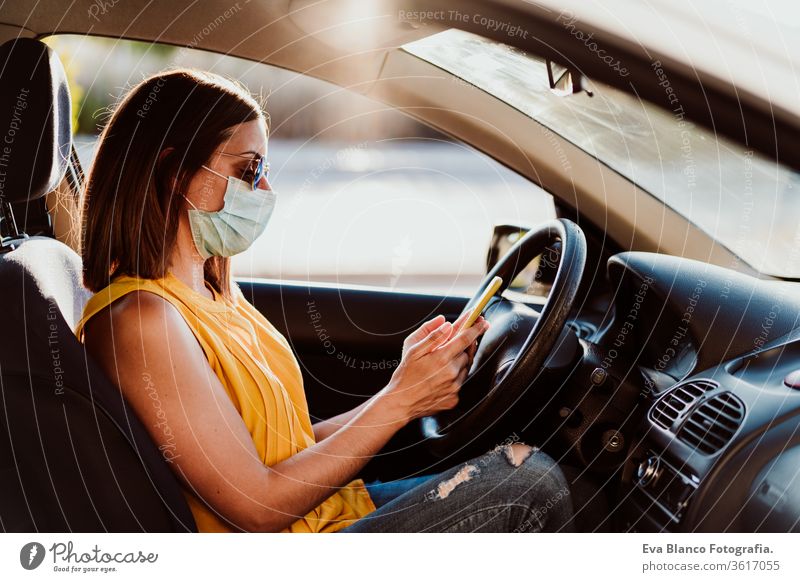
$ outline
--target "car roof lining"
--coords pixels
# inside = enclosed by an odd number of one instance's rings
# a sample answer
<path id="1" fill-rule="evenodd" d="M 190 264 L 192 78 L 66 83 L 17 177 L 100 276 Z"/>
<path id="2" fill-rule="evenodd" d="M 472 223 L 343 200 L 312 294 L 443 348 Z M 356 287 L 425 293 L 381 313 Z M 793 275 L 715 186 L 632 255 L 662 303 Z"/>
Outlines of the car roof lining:
<path id="1" fill-rule="evenodd" d="M 151 0 L 128 0 L 124 3 L 72 0 L 38 0 L 34 6 L 4 3 L 0 18 L 5 24 L 23 26 L 37 36 L 53 34 L 89 34 L 203 48 L 277 66 L 362 92 L 378 77 L 387 51 L 447 28 L 460 28 L 572 66 L 592 79 L 621 89 L 672 111 L 671 94 L 678 94 L 686 117 L 800 171 L 800 111 L 793 63 L 776 60 L 777 40 L 762 40 L 770 59 L 761 62 L 751 41 L 751 52 L 741 55 L 736 37 L 720 27 L 720 39 L 693 25 L 692 19 L 663 0 L 654 0 L 656 7 L 639 8 L 638 18 L 658 16 L 671 34 L 681 34 L 682 43 L 668 42 L 660 35 L 651 47 L 633 30 L 619 16 L 603 6 L 572 0 L 381 0 L 282 0 L 227 3 L 219 0 L 173 0 L 168 3 L 156 3 Z M 587 30 L 631 72 L 624 78 L 609 67 L 580 40 Z M 525 34 L 513 35 L 462 15 L 480 16 L 501 23 L 525 22 Z M 668 96 L 653 72 L 652 63 L 659 62 L 674 91 Z M 415 10 L 440 10 L 440 16 L 416 21 L 406 16 Z M 636 7 L 632 0 L 608 0 L 619 9 Z M 758 79 L 743 71 L 751 65 L 760 67 Z M 582 20 L 562 21 L 574 11 Z M 715 59 L 721 59 L 725 66 L 714 66 Z M 730 54 L 736 54 L 736 63 L 730 63 Z"/>
<path id="2" fill-rule="evenodd" d="M 347 41 L 336 46 L 336 23 L 324 27 L 330 32 L 323 42 L 315 37 L 313 26 L 321 5 L 336 6 L 343 2 L 320 3 L 309 0 L 271 2 L 258 5 L 263 14 L 259 20 L 238 7 L 241 3 L 180 1 L 154 6 L 139 0 L 110 6 L 115 18 L 98 16 L 99 22 L 87 29 L 85 17 L 76 14 L 99 5 L 94 2 L 76 0 L 71 11 L 56 20 L 63 2 L 41 0 L 32 14 L 26 5 L 4 9 L 6 24 L 0 24 L 0 40 L 16 35 L 83 34 L 187 46 L 264 63 L 320 79 L 379 100 L 437 129 L 469 143 L 480 143 L 481 151 L 538 184 L 608 232 L 620 246 L 684 256 L 754 272 L 725 247 L 666 206 L 555 133 L 545 140 L 543 131 L 529 131 L 541 125 L 476 88 L 467 91 L 452 80 L 456 77 L 398 48 L 402 45 L 445 29 L 434 22 L 415 27 L 381 20 L 372 49 L 363 44 L 354 51 L 347 51 Z M 429 87 L 420 87 L 416 75 L 444 77 L 460 89 L 432 95 Z M 567 179 L 558 169 L 559 162 L 553 159 L 554 142 L 569 155 L 575 166 Z M 634 222 L 622 209 L 631 204 L 637 209 Z M 500 120 L 491 130 L 482 119 Z M 15 29 L 7 21 L 16 21 L 27 27 Z M 165 32 L 154 36 L 151 25 Z M 459 111 L 473 111 L 471 120 Z M 125 28 L 111 23 L 128 22 Z M 220 22 L 211 29 L 209 22 Z"/>
<path id="3" fill-rule="evenodd" d="M 331 21 L 336 3 L 302 0 L 282 0 L 257 4 L 214 0 L 178 0 L 162 3 L 132 0 L 116 4 L 108 3 L 107 13 L 98 13 L 95 20 L 85 18 L 89 10 L 99 10 L 100 2 L 84 0 L 71 1 L 65 14 L 63 1 L 41 0 L 32 7 L 24 3 L 4 5 L 0 19 L 0 42 L 19 36 L 40 37 L 56 34 L 88 35 L 159 43 L 205 50 L 267 64 L 325 80 L 361 93 L 378 77 L 387 51 L 442 30 L 435 26 L 415 28 L 381 18 L 375 26 L 372 47 L 362 43 L 354 49 L 345 44 L 349 39 L 334 46 L 339 28 L 348 33 L 346 24 Z M 326 18 L 324 26 L 313 28 L 314 18 Z"/>
<path id="4" fill-rule="evenodd" d="M 568 51 L 577 48 L 562 41 L 582 28 L 591 30 L 594 38 L 615 50 L 636 52 L 648 61 L 658 58 L 702 78 L 705 87 L 734 86 L 740 101 L 765 101 L 760 95 L 769 95 L 771 112 L 779 118 L 800 116 L 800 107 L 795 96 L 800 88 L 783 82 L 793 71 L 792 61 L 778 59 L 780 48 L 800 43 L 794 38 L 767 38 L 749 39 L 743 52 L 741 38 L 731 34 L 730 27 L 718 26 L 716 38 L 710 38 L 708 12 L 687 15 L 667 0 L 639 3 L 628 0 L 608 0 L 601 5 L 578 0 L 537 0 L 529 2 L 502 0 L 389 0 L 274 0 L 269 1 L 173 0 L 166 4 L 143 0 L 101 3 L 96 0 L 38 0 L 33 7 L 26 3 L 4 3 L 0 23 L 11 30 L 0 31 L 0 40 L 5 40 L 24 27 L 27 36 L 73 33 L 125 38 L 185 46 L 200 37 L 206 49 L 254 60 L 308 74 L 328 55 L 334 63 L 357 62 L 364 69 L 336 71 L 338 75 L 359 77 L 359 84 L 377 76 L 374 64 L 387 50 L 455 26 L 546 56 L 542 51 L 551 51 L 553 58 L 571 59 Z M 523 18 L 538 28 L 535 35 L 515 37 L 474 22 L 445 17 L 448 11 L 510 20 Z M 634 18 L 620 19 L 619 14 L 623 9 L 641 19 L 658 17 L 663 25 L 646 32 L 648 48 L 643 47 L 639 33 L 627 26 Z M 545 41 L 553 37 L 552 24 L 562 29 L 572 13 L 581 15 L 572 31 L 560 31 L 561 42 L 549 47 Z M 425 10 L 444 11 L 442 17 L 417 22 L 399 17 L 400 13 Z M 577 42 L 579 50 L 586 52 L 584 44 Z M 757 47 L 764 53 L 763 58 L 754 52 Z M 553 17 L 561 17 L 561 22 L 553 23 Z"/>

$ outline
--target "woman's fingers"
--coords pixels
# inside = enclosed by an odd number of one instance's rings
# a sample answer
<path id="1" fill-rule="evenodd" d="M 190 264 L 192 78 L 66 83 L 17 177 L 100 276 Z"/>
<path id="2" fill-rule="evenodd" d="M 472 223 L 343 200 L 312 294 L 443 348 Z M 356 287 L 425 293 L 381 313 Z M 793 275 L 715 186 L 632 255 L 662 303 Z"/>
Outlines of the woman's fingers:
<path id="1" fill-rule="evenodd" d="M 461 314 L 453 324 L 454 334 L 460 332 L 464 324 L 468 318 L 472 310 L 466 310 Z"/>
<path id="2" fill-rule="evenodd" d="M 466 352 L 468 356 L 467 369 L 471 368 L 477 349 L 477 342 L 473 342 L 467 349 Z"/>
<path id="3" fill-rule="evenodd" d="M 467 349 L 467 353 L 469 357 L 469 362 L 467 367 L 471 369 L 473 361 L 477 351 L 477 340 L 471 343 Z M 476 324 L 482 324 L 486 321 L 481 315 L 476 322 Z"/>
<path id="4" fill-rule="evenodd" d="M 455 335 L 446 343 L 440 349 L 444 350 L 444 356 L 452 358 L 469 347 L 475 340 L 490 327 L 486 319 L 480 318 L 469 329 L 464 329 Z"/>
<path id="5" fill-rule="evenodd" d="M 436 317 L 426 322 L 406 338 L 405 343 L 408 345 L 413 345 L 419 342 L 444 323 L 445 319 L 443 315 L 437 315 Z"/>
<path id="6" fill-rule="evenodd" d="M 449 397 L 451 399 L 449 404 L 448 409 L 454 408 L 458 403 L 460 390 L 468 375 L 469 369 L 466 365 L 460 369 L 460 370 L 450 386 L 452 391 Z"/>
<path id="7" fill-rule="evenodd" d="M 409 349 L 427 338 L 432 333 L 436 331 L 446 322 L 444 316 L 440 314 L 425 323 L 404 339 L 404 348 Z M 456 321 L 449 327 L 449 332 L 446 341 L 454 337 L 463 330 L 463 326 L 469 316 L 469 310 L 460 315 Z M 485 320 L 481 315 L 472 326 L 474 327 Z"/>
<path id="8" fill-rule="evenodd" d="M 449 379 L 454 380 L 466 366 L 468 360 L 468 356 L 465 352 L 461 352 L 447 364 L 449 371 L 450 375 Z"/>
<path id="9" fill-rule="evenodd" d="M 456 380 L 456 383 L 460 391 L 460 388 L 463 384 L 467 377 L 469 372 L 469 366 L 465 366 L 460 372 Z"/>
<path id="10" fill-rule="evenodd" d="M 416 358 L 428 353 L 446 342 L 450 335 L 453 326 L 448 322 L 444 322 L 426 335 L 423 339 L 412 345 L 409 349 L 409 355 Z"/>

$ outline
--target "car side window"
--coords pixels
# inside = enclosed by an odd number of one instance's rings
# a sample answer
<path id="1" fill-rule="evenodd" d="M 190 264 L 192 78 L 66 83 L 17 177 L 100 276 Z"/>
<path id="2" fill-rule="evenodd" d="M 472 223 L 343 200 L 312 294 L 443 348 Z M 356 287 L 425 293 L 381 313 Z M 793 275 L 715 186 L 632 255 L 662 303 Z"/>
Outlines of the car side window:
<path id="1" fill-rule="evenodd" d="M 47 40 L 64 61 L 73 91 L 77 148 L 85 168 L 90 164 L 105 115 L 118 96 L 143 77 L 169 67 L 192 66 L 236 78 L 257 96 L 266 96 L 265 108 L 270 117 L 269 179 L 277 195 L 277 205 L 268 228 L 249 250 L 233 258 L 234 275 L 241 277 L 274 278 L 326 283 L 370 285 L 393 289 L 471 295 L 485 273 L 487 253 L 495 224 L 534 225 L 555 216 L 553 198 L 539 187 L 466 144 L 455 141 L 386 106 L 317 79 L 235 58 L 188 48 L 89 37 L 57 36 Z"/>
<path id="2" fill-rule="evenodd" d="M 486 259 L 494 224 L 505 223 L 534 225 L 555 215 L 551 196 L 471 147 L 437 137 L 409 139 L 368 139 L 358 142 L 298 142 L 291 140 L 274 140 L 270 146 L 279 200 L 271 226 L 254 247 L 234 260 L 238 273 L 273 274 L 284 279 L 372 285 L 400 290 L 418 290 L 447 294 L 472 294 L 486 270 Z"/>

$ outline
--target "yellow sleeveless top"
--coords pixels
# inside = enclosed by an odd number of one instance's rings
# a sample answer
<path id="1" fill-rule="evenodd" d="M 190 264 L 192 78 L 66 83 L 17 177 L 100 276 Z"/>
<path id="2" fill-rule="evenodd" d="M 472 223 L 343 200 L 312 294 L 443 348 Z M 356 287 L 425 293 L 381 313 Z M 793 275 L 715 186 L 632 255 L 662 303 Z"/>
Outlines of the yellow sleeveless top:
<path id="1" fill-rule="evenodd" d="M 83 329 L 87 321 L 97 313 L 128 293 L 142 290 L 159 295 L 177 308 L 197 338 L 211 367 L 221 382 L 248 429 L 260 457 L 266 466 L 271 466 L 316 443 L 305 396 L 300 368 L 286 339 L 266 318 L 247 301 L 236 284 L 232 284 L 233 300 L 226 300 L 213 289 L 213 300 L 195 291 L 170 272 L 166 277 L 154 281 L 121 275 L 87 302 L 75 333 L 83 342 Z M 283 531 L 290 532 L 333 532 L 348 526 L 376 509 L 361 479 L 355 479 L 339 490 L 313 510 Z M 200 532 L 231 532 L 231 527 L 190 490 L 182 487 Z"/>

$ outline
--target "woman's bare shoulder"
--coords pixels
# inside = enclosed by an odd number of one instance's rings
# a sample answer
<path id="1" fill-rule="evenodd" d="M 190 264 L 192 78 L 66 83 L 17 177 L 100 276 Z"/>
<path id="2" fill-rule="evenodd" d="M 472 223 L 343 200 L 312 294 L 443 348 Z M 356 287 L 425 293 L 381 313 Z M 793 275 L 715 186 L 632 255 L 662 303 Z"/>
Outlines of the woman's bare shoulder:
<path id="1" fill-rule="evenodd" d="M 128 293 L 94 315 L 86 324 L 84 334 L 86 344 L 90 351 L 96 351 L 93 347 L 108 347 L 110 340 L 123 340 L 127 337 L 138 339 L 145 337 L 156 338 L 165 332 L 182 333 L 187 325 L 176 308 L 166 299 L 153 292 L 139 290 Z"/>

